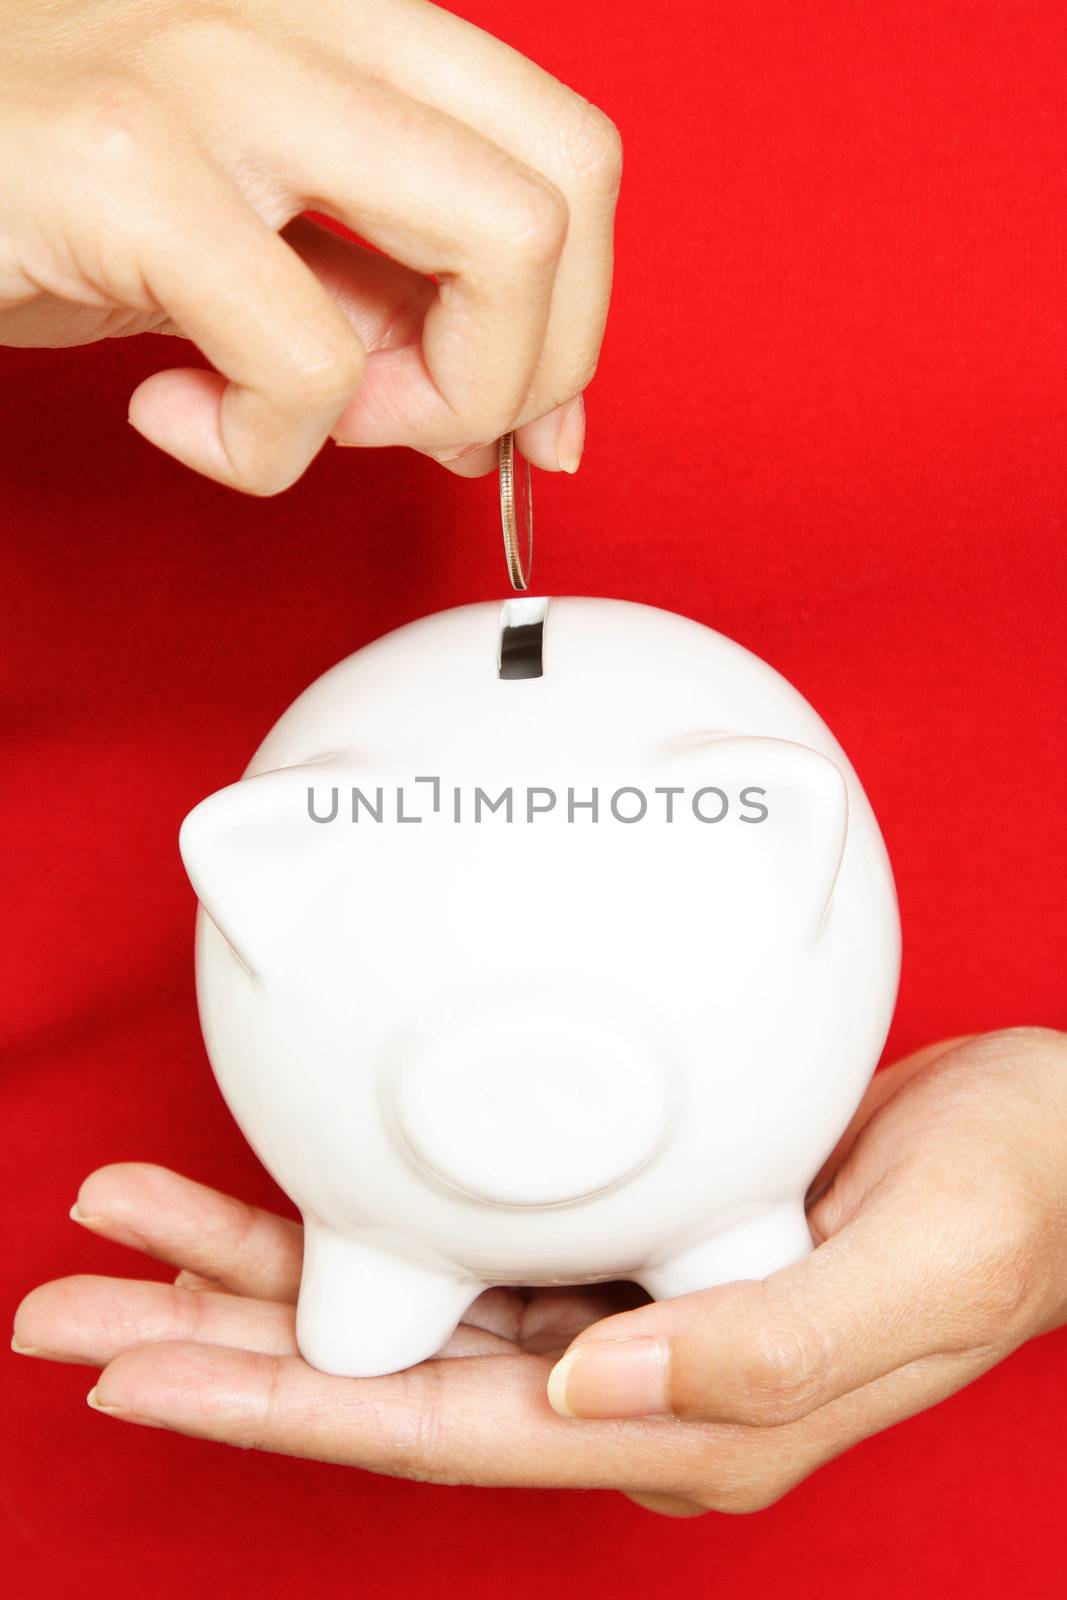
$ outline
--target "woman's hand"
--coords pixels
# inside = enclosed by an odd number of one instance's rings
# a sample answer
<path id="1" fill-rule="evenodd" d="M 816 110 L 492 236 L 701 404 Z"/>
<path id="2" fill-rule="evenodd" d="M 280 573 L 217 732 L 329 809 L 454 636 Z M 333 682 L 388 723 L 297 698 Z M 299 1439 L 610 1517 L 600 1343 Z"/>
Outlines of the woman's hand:
<path id="1" fill-rule="evenodd" d="M 299 1359 L 294 1338 L 294 1307 L 302 1253 L 299 1228 L 153 1166 L 110 1166 L 85 1181 L 74 1214 L 85 1227 L 180 1267 L 174 1285 L 87 1277 L 67 1279 L 35 1289 L 17 1311 L 16 1349 L 54 1359 L 104 1367 L 90 1402 L 111 1416 L 202 1437 L 446 1482 L 619 1488 L 653 1509 L 681 1514 L 760 1509 L 854 1443 L 946 1398 L 1028 1339 L 1067 1320 L 1067 1038 L 1022 1028 L 927 1051 L 881 1074 L 814 1188 L 809 1217 L 817 1248 L 808 1258 L 760 1283 L 747 1281 L 652 1305 L 630 1286 L 526 1292 L 495 1289 L 480 1297 L 442 1356 L 394 1377 L 352 1380 L 321 1375 Z"/>
<path id="2" fill-rule="evenodd" d="M 59 347 L 149 330 L 193 339 L 217 370 L 173 369 L 148 377 L 130 399 L 130 421 L 148 439 L 201 473 L 252 494 L 273 494 L 296 480 L 330 434 L 342 445 L 411 445 L 472 476 L 490 468 L 496 436 L 515 426 L 525 456 L 544 469 L 576 470 L 584 438 L 583 392 L 595 370 L 610 293 L 613 218 L 620 166 L 619 136 L 604 114 L 498 41 L 423 0 L 229 0 L 191 5 L 188 1 L 0 0 L 0 136 L 7 164 L 0 199 L 0 344 Z M 300 215 L 309 208 L 331 215 L 377 248 L 361 249 Z"/>

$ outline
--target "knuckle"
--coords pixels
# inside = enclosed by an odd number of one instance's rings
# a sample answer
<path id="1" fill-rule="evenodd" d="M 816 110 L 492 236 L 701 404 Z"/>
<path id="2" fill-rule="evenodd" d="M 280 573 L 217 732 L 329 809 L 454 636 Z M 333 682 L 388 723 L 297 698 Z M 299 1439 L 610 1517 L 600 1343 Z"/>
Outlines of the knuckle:
<path id="1" fill-rule="evenodd" d="M 201 1294 L 176 1283 L 169 1287 L 168 1308 L 173 1331 L 171 1337 L 180 1340 L 199 1341 L 204 1321 L 204 1302 Z"/>
<path id="2" fill-rule="evenodd" d="M 352 1398 L 352 1410 L 345 1415 L 355 1421 L 358 1434 L 367 1440 L 366 1457 L 377 1470 L 413 1481 L 460 1485 L 464 1475 L 452 1465 L 443 1426 L 445 1379 L 439 1366 L 430 1365 L 415 1375 L 410 1371 L 397 1375 L 397 1386 L 388 1400 L 379 1400 L 373 1392 Z"/>
<path id="3" fill-rule="evenodd" d="M 220 1242 L 224 1241 L 229 1255 L 230 1266 L 245 1253 L 258 1225 L 258 1217 L 255 1208 L 243 1201 L 235 1199 L 229 1209 L 232 1222 L 228 1216 L 226 1222 L 219 1224 L 216 1235 Z"/>
<path id="4" fill-rule="evenodd" d="M 1016 1243 L 1001 1239 L 999 1247 L 984 1253 L 976 1269 L 970 1275 L 967 1299 L 967 1318 L 971 1337 L 983 1343 L 998 1344 L 1025 1310 L 1032 1296 L 1032 1274 L 1029 1250 Z"/>
<path id="5" fill-rule="evenodd" d="M 567 202 L 561 190 L 549 180 L 533 172 L 526 172 L 515 183 L 494 218 L 495 236 L 498 248 L 528 267 L 545 267 L 553 264 L 560 254 L 566 234 L 569 218 Z"/>
<path id="6" fill-rule="evenodd" d="M 114 71 L 97 71 L 84 77 L 67 107 L 65 123 L 80 153 L 107 167 L 113 175 L 140 172 L 146 153 L 157 145 L 162 124 L 161 108 L 147 85 L 130 73 Z"/>
<path id="7" fill-rule="evenodd" d="M 599 363 L 599 351 L 575 366 L 569 375 L 570 381 L 567 387 L 568 394 L 581 394 L 592 384 L 597 372 Z"/>
<path id="8" fill-rule="evenodd" d="M 290 394 L 302 408 L 325 409 L 334 404 L 342 404 L 358 387 L 363 375 L 366 359 L 362 348 L 355 342 L 337 346 L 315 360 L 298 363 L 290 385 Z"/>
<path id="9" fill-rule="evenodd" d="M 269 1450 L 274 1447 L 273 1430 L 285 1413 L 285 1367 L 281 1356 L 270 1356 L 259 1372 L 257 1403 L 242 1416 L 230 1439 L 237 1448 L 256 1451 Z M 198 1401 L 200 1386 L 194 1373 L 192 1380 L 192 1395 Z"/>
<path id="10" fill-rule="evenodd" d="M 738 1420 L 757 1426 L 778 1426 L 798 1420 L 813 1408 L 825 1370 L 827 1355 L 822 1341 L 814 1329 L 804 1323 L 763 1329 L 750 1349 L 742 1370 Z"/>
<path id="11" fill-rule="evenodd" d="M 1030 1173 L 1019 1173 L 1009 1182 L 982 1150 L 975 1159 L 956 1167 L 950 1180 L 944 1177 L 929 1186 L 925 1198 L 930 1215 L 939 1217 L 939 1226 L 928 1236 L 930 1274 L 943 1272 L 944 1263 L 951 1263 L 953 1290 L 945 1300 L 945 1335 L 949 1349 L 999 1348 L 1041 1292 L 1047 1228 L 1047 1208 Z"/>
<path id="12" fill-rule="evenodd" d="M 552 373 L 549 381 L 553 408 L 584 392 L 591 384 L 597 372 L 599 357 L 599 348 L 592 350 L 579 350 L 568 356 Z"/>
<path id="13" fill-rule="evenodd" d="M 592 103 L 580 101 L 568 116 L 561 117 L 559 127 L 560 155 L 563 171 L 573 179 L 588 183 L 599 191 L 614 195 L 621 180 L 623 153 L 621 134 L 612 119 Z"/>
<path id="14" fill-rule="evenodd" d="M 307 463 L 303 460 L 295 464 L 290 449 L 278 449 L 273 431 L 268 437 L 242 440 L 238 448 L 229 447 L 226 451 L 232 486 L 242 493 L 257 498 L 270 498 L 288 489 L 299 478 Z M 239 1251 L 235 1250 L 233 1256 L 227 1260 L 226 1273 L 230 1276 L 236 1275 L 233 1266 L 239 1258 Z"/>
<path id="15" fill-rule="evenodd" d="M 451 453 L 463 442 L 464 454 L 494 445 L 501 435 L 509 431 L 515 425 L 523 397 L 511 378 L 502 378 L 485 388 L 475 395 L 467 396 L 455 406 L 448 425 L 456 437 L 441 440 L 439 448 Z"/>

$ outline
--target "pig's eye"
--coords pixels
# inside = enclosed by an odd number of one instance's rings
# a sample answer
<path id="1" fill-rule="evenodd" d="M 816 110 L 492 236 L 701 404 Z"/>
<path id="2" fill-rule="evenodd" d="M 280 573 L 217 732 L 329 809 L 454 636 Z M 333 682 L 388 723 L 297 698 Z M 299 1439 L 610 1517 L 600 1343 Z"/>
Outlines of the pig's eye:
<path id="1" fill-rule="evenodd" d="M 498 675 L 500 679 L 509 680 L 540 678 L 543 674 L 543 636 L 548 607 L 548 598 L 524 598 L 504 601 L 501 608 L 500 621 Z"/>

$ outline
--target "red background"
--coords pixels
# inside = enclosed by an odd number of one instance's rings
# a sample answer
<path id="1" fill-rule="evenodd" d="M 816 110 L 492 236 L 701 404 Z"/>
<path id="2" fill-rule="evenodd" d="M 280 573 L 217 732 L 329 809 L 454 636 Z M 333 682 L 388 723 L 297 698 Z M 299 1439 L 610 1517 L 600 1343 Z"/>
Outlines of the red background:
<path id="1" fill-rule="evenodd" d="M 881 818 L 897 873 L 905 933 L 904 983 L 889 1054 L 947 1035 L 1026 1021 L 1065 1025 L 1062 831 L 1067 250 L 1067 11 L 1060 0 L 762 0 L 758 3 L 471 0 L 459 7 L 602 104 L 622 126 L 627 154 L 615 304 L 600 374 L 589 397 L 590 447 L 577 480 L 538 481 L 538 587 L 646 600 L 710 623 L 772 661 L 808 695 L 850 752 Z M 275 1199 L 218 1098 L 200 1044 L 191 988 L 191 900 L 174 848 L 178 820 L 202 795 L 232 779 L 293 694 L 342 655 L 425 611 L 502 593 L 492 483 L 463 483 L 410 454 L 327 451 L 293 492 L 264 504 L 209 486 L 151 450 L 124 425 L 127 393 L 173 350 L 138 340 L 70 353 L 4 352 L 0 397 L 6 609 L 3 654 L 4 1058 L 4 1304 L 66 1270 L 129 1271 L 121 1251 L 77 1233 L 64 1217 L 84 1173 L 113 1158 L 155 1159 L 252 1197 Z M 959 1397 L 854 1451 L 761 1515 L 681 1523 L 653 1518 L 617 1496 L 443 1489 L 227 1449 L 113 1423 L 83 1407 L 88 1372 L 3 1361 L 7 1447 L 3 1558 L 20 1593 L 274 1595 L 464 1593 L 633 1595 L 705 1587 L 727 1595 L 1048 1596 L 1062 1583 L 1065 1336 L 1031 1345 Z"/>

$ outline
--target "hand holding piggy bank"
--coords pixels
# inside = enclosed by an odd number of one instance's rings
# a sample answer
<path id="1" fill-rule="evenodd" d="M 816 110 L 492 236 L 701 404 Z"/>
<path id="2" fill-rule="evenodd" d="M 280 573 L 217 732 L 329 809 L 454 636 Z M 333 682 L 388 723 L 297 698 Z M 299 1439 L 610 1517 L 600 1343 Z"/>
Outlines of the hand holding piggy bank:
<path id="1" fill-rule="evenodd" d="M 639 605 L 588 599 L 521 600 L 453 609 L 403 628 L 338 664 L 295 701 L 268 736 L 242 780 L 198 805 L 182 826 L 181 851 L 202 906 L 197 935 L 198 990 L 207 1049 L 226 1099 L 260 1157 L 303 1212 L 306 1245 L 296 1333 L 305 1359 L 326 1372 L 365 1377 L 399 1369 L 435 1354 L 474 1298 L 490 1284 L 542 1285 L 633 1278 L 657 1298 L 774 1272 L 810 1250 L 804 1192 L 861 1098 L 889 1029 L 899 967 L 899 928 L 892 878 L 878 827 L 854 771 L 824 724 L 791 685 L 741 647 L 692 621 Z"/>

